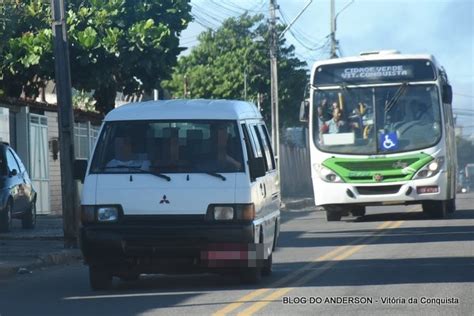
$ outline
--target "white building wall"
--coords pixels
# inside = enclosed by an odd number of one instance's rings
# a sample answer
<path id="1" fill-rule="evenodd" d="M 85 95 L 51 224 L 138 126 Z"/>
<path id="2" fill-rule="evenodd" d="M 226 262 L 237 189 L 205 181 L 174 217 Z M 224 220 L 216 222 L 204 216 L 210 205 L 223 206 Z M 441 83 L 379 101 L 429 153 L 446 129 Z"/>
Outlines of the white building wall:
<path id="1" fill-rule="evenodd" d="M 9 121 L 9 110 L 8 108 L 0 107 L 0 141 L 6 142 L 10 143 L 10 133 L 9 126 L 10 128 Z"/>
<path id="2" fill-rule="evenodd" d="M 52 214 L 62 214 L 62 208 L 61 185 L 61 178 L 59 153 L 57 158 L 58 159 L 54 160 L 52 151 L 49 145 L 49 154 L 48 152 L 49 162 L 50 196 L 50 200 L 51 210 Z M 49 112 L 45 111 L 45 115 L 47 116 L 48 120 L 48 141 L 51 145 L 51 141 L 58 138 L 59 134 L 58 127 L 58 114 L 55 112 Z"/>

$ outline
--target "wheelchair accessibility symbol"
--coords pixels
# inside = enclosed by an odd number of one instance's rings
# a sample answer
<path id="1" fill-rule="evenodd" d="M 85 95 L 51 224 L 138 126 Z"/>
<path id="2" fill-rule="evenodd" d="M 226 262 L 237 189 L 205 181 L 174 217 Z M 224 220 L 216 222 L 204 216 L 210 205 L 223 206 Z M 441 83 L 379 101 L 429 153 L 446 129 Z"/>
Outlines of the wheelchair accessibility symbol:
<path id="1" fill-rule="evenodd" d="M 395 132 L 394 132 L 389 133 L 380 135 L 379 144 L 381 150 L 383 151 L 394 150 L 398 149 L 398 138 Z"/>

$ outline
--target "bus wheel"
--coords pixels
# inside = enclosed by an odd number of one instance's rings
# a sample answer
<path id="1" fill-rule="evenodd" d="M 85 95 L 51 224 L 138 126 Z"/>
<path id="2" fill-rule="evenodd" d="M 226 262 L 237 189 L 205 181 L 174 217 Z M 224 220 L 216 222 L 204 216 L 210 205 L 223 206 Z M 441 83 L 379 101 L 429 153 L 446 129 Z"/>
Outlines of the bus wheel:
<path id="1" fill-rule="evenodd" d="M 363 216 L 367 213 L 366 212 L 365 206 L 354 206 L 351 208 L 351 212 L 353 216 L 358 217 Z"/>
<path id="2" fill-rule="evenodd" d="M 449 201 L 450 200 L 445 200 L 441 201 L 426 201 L 422 203 L 423 212 L 427 214 L 432 218 L 434 218 L 441 219 L 445 217 L 447 212 Z"/>
<path id="3" fill-rule="evenodd" d="M 343 214 L 343 211 L 341 207 L 339 206 L 331 205 L 327 205 L 322 208 L 326 211 L 326 217 L 328 222 L 333 221 L 340 221 Z"/>
<path id="4" fill-rule="evenodd" d="M 454 213 L 456 210 L 456 204 L 455 199 L 451 199 L 447 201 L 448 206 L 447 207 L 447 212 L 450 213 Z"/>

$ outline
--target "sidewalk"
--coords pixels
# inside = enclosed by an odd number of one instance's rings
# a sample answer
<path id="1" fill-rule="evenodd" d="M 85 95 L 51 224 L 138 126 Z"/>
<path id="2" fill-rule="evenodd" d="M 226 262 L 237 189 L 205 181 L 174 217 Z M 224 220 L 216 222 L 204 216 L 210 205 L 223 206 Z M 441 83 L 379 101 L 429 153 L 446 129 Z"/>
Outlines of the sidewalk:
<path id="1" fill-rule="evenodd" d="M 79 249 L 65 249 L 63 239 L 63 226 L 61 217 L 53 216 L 38 216 L 36 228 L 31 230 L 26 230 L 21 228 L 21 221 L 17 220 L 13 220 L 13 229 L 7 233 L 0 233 L 0 279 L 10 277 L 16 274 L 22 274 L 33 273 L 33 270 L 47 266 L 77 262 L 81 261 L 81 254 Z"/>

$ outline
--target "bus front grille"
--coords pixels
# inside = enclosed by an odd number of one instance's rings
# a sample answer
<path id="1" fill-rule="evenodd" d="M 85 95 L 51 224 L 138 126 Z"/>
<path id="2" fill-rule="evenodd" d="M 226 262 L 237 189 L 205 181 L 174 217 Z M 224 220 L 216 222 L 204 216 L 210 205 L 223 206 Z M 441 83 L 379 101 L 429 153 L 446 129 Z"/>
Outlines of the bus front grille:
<path id="1" fill-rule="evenodd" d="M 395 194 L 399 192 L 401 187 L 401 185 L 389 185 L 387 186 L 357 186 L 356 188 L 357 190 L 360 195 L 378 195 L 391 194 Z"/>

